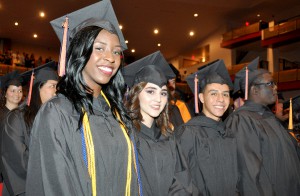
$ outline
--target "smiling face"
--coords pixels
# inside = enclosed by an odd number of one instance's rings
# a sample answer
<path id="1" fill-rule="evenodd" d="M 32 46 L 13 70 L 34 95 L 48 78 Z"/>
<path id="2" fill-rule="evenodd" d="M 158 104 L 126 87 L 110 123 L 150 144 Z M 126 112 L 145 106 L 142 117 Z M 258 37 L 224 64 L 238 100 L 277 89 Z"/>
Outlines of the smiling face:
<path id="1" fill-rule="evenodd" d="M 94 90 L 94 96 L 98 95 L 101 89 L 101 84 L 107 84 L 110 80 L 116 73 L 120 65 L 121 61 L 121 47 L 119 39 L 116 34 L 113 34 L 104 29 L 100 31 L 100 32 L 96 38 L 93 45 L 93 50 L 91 55 L 85 67 L 82 72 L 85 81 L 90 88 Z"/>
<path id="2" fill-rule="evenodd" d="M 12 108 L 17 107 L 21 100 L 23 95 L 22 86 L 9 85 L 7 89 L 5 97 L 6 97 L 6 105 L 8 108 Z"/>
<path id="3" fill-rule="evenodd" d="M 204 92 L 199 94 L 199 98 L 200 100 L 203 104 L 203 113 L 208 117 L 214 120 L 219 121 L 227 109 L 229 105 L 230 101 L 230 91 L 229 86 L 225 84 L 212 83 L 206 85 Z"/>
<path id="4" fill-rule="evenodd" d="M 167 86 L 165 84 L 161 89 L 159 86 L 152 83 L 148 83 L 138 96 L 139 100 L 140 107 L 140 111 L 143 117 L 143 121 L 142 121 L 146 126 L 151 127 L 152 124 L 155 118 L 159 116 L 167 104 L 168 98 Z"/>

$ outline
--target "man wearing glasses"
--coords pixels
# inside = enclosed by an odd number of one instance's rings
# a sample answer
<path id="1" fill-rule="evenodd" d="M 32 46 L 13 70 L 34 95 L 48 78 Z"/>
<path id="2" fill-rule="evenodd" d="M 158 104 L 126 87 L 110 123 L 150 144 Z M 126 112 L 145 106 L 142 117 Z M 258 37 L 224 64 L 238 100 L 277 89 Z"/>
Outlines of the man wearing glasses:
<path id="1" fill-rule="evenodd" d="M 243 106 L 239 108 L 226 119 L 226 127 L 232 129 L 237 140 L 238 154 L 238 164 L 240 175 L 239 190 L 241 195 L 248 196 L 272 195 L 289 196 L 293 196 L 300 195 L 300 162 L 297 154 L 296 147 L 293 143 L 287 131 L 281 124 L 269 108 L 268 105 L 276 103 L 277 93 L 277 86 L 272 77 L 271 73 L 264 69 L 248 69 L 248 82 L 245 82 L 246 74 L 244 69 L 236 74 L 234 91 L 242 90 L 244 93 L 248 88 L 248 98 Z M 256 68 L 259 60 L 256 60 Z"/>

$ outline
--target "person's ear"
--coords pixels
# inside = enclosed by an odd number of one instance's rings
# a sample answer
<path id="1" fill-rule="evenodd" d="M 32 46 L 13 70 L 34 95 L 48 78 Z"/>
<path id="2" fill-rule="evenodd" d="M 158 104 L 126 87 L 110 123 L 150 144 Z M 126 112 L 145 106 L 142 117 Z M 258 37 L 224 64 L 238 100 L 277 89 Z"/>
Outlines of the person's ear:
<path id="1" fill-rule="evenodd" d="M 255 95 L 259 94 L 259 89 L 255 86 L 251 86 L 250 91 L 251 94 Z"/>
<path id="2" fill-rule="evenodd" d="M 199 93 L 198 98 L 199 96 L 199 100 L 202 102 L 200 103 L 204 103 L 204 94 L 203 93 Z"/>

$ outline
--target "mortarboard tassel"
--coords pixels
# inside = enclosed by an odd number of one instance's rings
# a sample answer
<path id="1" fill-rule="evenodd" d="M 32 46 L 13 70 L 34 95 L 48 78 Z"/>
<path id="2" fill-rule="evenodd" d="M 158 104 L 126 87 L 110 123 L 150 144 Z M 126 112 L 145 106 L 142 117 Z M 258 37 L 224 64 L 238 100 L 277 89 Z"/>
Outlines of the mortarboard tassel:
<path id="1" fill-rule="evenodd" d="M 292 98 L 290 98 L 290 102 L 289 115 L 289 121 L 288 128 L 289 130 L 293 130 L 293 119 L 292 112 L 293 114 L 292 107 Z"/>
<path id="2" fill-rule="evenodd" d="M 30 83 L 28 95 L 27 100 L 27 105 L 30 106 L 31 97 L 32 93 L 33 82 L 34 78 L 34 71 L 32 71 L 31 78 L 30 79 Z"/>
<path id="3" fill-rule="evenodd" d="M 195 94 L 194 92 L 195 106 L 195 113 L 198 114 L 199 113 L 198 100 L 198 78 L 196 73 L 194 80 L 194 90 Z"/>
<path id="4" fill-rule="evenodd" d="M 68 23 L 68 16 L 67 18 L 66 16 L 65 21 L 62 26 L 64 29 L 63 33 L 63 37 L 61 49 L 60 58 L 59 66 L 58 75 L 61 76 L 65 75 L 65 70 L 66 58 L 67 42 L 68 26 L 69 26 Z"/>
<path id="5" fill-rule="evenodd" d="M 245 75 L 246 73 L 245 78 L 245 100 L 248 100 L 248 71 L 249 73 L 248 68 L 246 65 L 246 68 Z"/>

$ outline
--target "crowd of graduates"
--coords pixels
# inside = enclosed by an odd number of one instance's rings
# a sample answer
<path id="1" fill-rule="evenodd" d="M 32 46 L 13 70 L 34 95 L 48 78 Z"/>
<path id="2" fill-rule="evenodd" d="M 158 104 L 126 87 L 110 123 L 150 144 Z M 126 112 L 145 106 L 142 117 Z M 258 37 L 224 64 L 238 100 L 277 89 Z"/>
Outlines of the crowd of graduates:
<path id="1" fill-rule="evenodd" d="M 194 95 L 192 108 L 176 95 L 176 86 L 174 81 L 178 72 L 166 60 L 161 52 L 157 51 L 124 67 L 123 52 L 127 47 L 112 6 L 109 0 L 104 0 L 52 21 L 51 24 L 59 36 L 62 46 L 58 69 L 53 61 L 21 74 L 13 72 L 1 77 L 1 116 L 0 159 L 1 179 L 4 186 L 2 195 L 127 195 L 145 195 L 149 196 L 180 195 L 231 196 L 235 195 L 258 196 L 300 196 L 300 148 L 295 131 L 299 129 L 300 115 L 300 96 L 282 104 L 282 108 L 290 108 L 289 118 L 284 118 L 279 106 L 277 86 L 268 70 L 258 68 L 259 58 L 255 59 L 236 74 L 233 83 L 223 61 L 219 59 L 206 65 L 187 77 L 187 83 Z M 27 98 L 23 99 L 23 88 L 28 88 Z M 235 108 L 229 107 L 233 101 L 234 96 Z"/>

